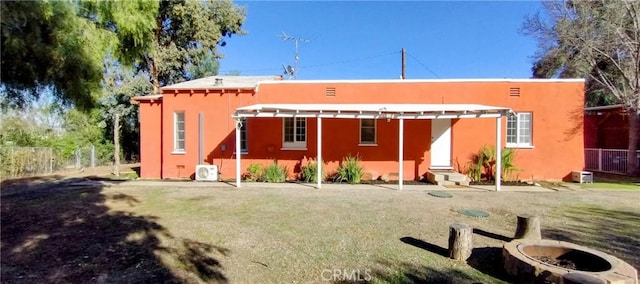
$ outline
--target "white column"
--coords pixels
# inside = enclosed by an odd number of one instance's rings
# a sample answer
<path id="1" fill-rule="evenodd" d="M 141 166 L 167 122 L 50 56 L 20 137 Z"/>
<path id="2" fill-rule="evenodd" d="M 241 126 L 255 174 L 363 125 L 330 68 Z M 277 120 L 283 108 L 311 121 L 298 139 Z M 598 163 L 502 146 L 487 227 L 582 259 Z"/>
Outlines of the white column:
<path id="1" fill-rule="evenodd" d="M 319 189 L 321 188 L 322 180 L 322 119 L 321 117 L 317 117 L 317 188 Z"/>
<path id="2" fill-rule="evenodd" d="M 398 179 L 399 177 L 398 185 L 398 189 L 401 190 L 403 189 L 403 145 L 404 143 L 403 139 L 404 133 L 403 118 L 400 118 L 399 121 L 399 168 Z"/>
<path id="3" fill-rule="evenodd" d="M 235 121 L 235 139 L 236 147 L 235 145 L 236 165 L 236 186 L 237 188 L 241 187 L 241 139 L 240 135 L 241 121 L 238 117 Z"/>
<path id="4" fill-rule="evenodd" d="M 496 159 L 496 164 L 495 185 L 496 191 L 500 191 L 501 185 L 501 157 L 502 153 L 501 148 L 501 121 L 502 117 L 501 116 L 497 118 L 496 119 Z"/>

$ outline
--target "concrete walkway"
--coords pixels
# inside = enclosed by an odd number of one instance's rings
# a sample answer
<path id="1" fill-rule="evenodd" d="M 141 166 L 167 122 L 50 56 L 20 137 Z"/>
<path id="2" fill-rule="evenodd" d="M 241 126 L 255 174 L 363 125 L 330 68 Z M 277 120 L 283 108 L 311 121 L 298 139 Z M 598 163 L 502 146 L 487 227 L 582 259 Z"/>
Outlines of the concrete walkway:
<path id="1" fill-rule="evenodd" d="M 120 186 L 137 186 L 160 187 L 194 187 L 227 188 L 232 189 L 236 188 L 234 182 L 208 182 L 186 181 L 158 181 L 132 180 L 130 181 L 116 182 Z M 444 191 L 485 191 L 490 192 L 495 191 L 495 187 L 491 185 L 463 186 L 449 187 L 434 185 L 426 185 L 405 184 L 402 191 L 431 191 L 435 190 Z M 243 182 L 240 188 L 247 189 L 259 188 L 300 189 L 316 189 L 316 184 L 306 183 L 297 183 L 293 182 L 281 183 L 247 182 Z M 357 184 L 335 183 L 322 184 L 321 190 L 342 190 L 351 188 L 356 189 L 381 188 L 392 190 L 398 190 L 398 184 Z M 501 192 L 556 192 L 556 190 L 538 186 L 506 186 L 502 185 Z M 114 184 L 116 183 L 105 181 L 105 185 Z"/>

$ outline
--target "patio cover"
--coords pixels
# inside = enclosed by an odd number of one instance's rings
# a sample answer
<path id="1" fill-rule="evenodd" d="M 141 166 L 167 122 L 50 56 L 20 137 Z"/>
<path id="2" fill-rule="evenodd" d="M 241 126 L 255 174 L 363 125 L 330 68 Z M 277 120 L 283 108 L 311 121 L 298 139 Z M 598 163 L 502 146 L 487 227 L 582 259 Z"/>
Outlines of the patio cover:
<path id="1" fill-rule="evenodd" d="M 317 117 L 317 146 L 318 182 L 317 187 L 321 188 L 322 159 L 321 155 L 322 145 L 322 118 L 367 119 L 399 119 L 399 175 L 398 188 L 402 190 L 404 129 L 403 124 L 404 119 L 443 119 L 466 118 L 496 118 L 496 156 L 501 158 L 501 117 L 512 112 L 510 108 L 475 104 L 256 104 L 237 108 L 233 116 L 236 120 L 236 149 L 240 149 L 240 135 L 241 119 L 252 117 Z M 236 155 L 236 186 L 241 187 L 241 167 L 240 163 L 241 155 Z M 501 159 L 496 159 L 496 191 L 500 191 Z"/>

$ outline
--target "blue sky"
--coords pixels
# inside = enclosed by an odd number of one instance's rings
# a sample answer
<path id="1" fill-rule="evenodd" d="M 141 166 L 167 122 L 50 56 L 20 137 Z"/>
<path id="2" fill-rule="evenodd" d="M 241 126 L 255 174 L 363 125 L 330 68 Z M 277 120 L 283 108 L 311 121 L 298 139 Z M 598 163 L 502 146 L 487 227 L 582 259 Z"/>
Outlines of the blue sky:
<path id="1" fill-rule="evenodd" d="M 390 79 L 399 78 L 401 73 L 401 47 L 407 50 L 407 78 L 529 78 L 532 58 L 536 50 L 536 44 L 534 40 L 519 33 L 524 17 L 542 9 L 540 3 L 531 1 L 496 1 L 444 2 L 422 1 L 396 2 L 364 1 L 307 1 L 303 2 L 287 1 L 239 1 L 235 3 L 247 8 L 247 19 L 244 26 L 246 36 L 235 36 L 227 41 L 227 45 L 219 50 L 225 57 L 221 60 L 220 75 L 232 71 L 239 71 L 241 75 L 282 75 L 282 65 L 294 65 L 295 44 L 292 40 L 284 41 L 279 36 L 282 32 L 310 41 L 299 45 L 298 79 Z"/>

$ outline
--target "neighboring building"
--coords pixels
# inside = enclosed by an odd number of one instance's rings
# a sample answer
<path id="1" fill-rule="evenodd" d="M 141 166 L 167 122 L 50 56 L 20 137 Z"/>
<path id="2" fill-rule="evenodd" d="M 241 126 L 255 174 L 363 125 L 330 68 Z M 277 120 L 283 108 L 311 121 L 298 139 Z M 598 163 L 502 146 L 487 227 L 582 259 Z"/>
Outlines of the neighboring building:
<path id="1" fill-rule="evenodd" d="M 622 104 L 615 105 L 591 107 L 585 108 L 585 124 L 584 126 L 585 148 L 620 149 L 628 149 L 629 141 L 629 117 Z M 640 148 L 640 144 L 637 146 Z"/>
<path id="2" fill-rule="evenodd" d="M 240 132 L 241 171 L 253 163 L 268 163 L 274 160 L 287 166 L 293 178 L 303 160 L 317 156 L 317 117 L 322 117 L 322 157 L 330 173 L 346 155 L 359 155 L 365 170 L 374 178 L 399 173 L 399 149 L 403 153 L 402 180 L 419 180 L 431 169 L 450 169 L 465 171 L 471 156 L 483 146 L 496 144 L 496 125 L 501 126 L 500 145 L 517 149 L 514 163 L 519 169 L 518 178 L 524 180 L 534 179 L 557 180 L 570 178 L 571 171 L 584 169 L 583 131 L 574 131 L 583 124 L 584 79 L 495 79 L 407 80 L 284 80 L 280 77 L 258 77 L 223 76 L 205 78 L 163 87 L 162 95 L 135 97 L 140 104 L 141 178 L 192 178 L 197 164 L 216 164 L 223 179 L 234 179 L 236 175 L 236 136 L 234 115 L 252 116 L 242 120 Z M 404 131 L 402 149 L 399 142 L 401 123 Z M 498 124 L 495 116 L 503 116 Z"/>

